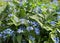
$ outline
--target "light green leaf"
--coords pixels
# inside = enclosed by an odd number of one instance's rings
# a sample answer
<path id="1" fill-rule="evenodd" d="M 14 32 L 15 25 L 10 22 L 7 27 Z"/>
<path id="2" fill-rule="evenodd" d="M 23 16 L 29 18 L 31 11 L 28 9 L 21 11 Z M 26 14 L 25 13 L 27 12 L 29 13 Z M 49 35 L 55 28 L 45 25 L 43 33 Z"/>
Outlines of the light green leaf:
<path id="1" fill-rule="evenodd" d="M 30 41 L 29 39 L 29 43 L 32 43 L 31 39 Z"/>
<path id="2" fill-rule="evenodd" d="M 57 30 L 60 34 L 60 30 L 58 29 Z"/>
<path id="3" fill-rule="evenodd" d="M 17 26 L 21 24 L 20 23 L 19 18 L 14 15 L 11 17 L 12 22 Z"/>
<path id="4" fill-rule="evenodd" d="M 30 16 L 30 18 L 35 20 L 39 23 L 41 27 L 43 26 L 42 22 L 39 21 L 39 17 L 36 15 L 32 15 L 34 16 Z"/>
<path id="5" fill-rule="evenodd" d="M 23 18 L 26 16 L 26 13 L 24 9 L 21 9 L 20 12 L 20 17 Z"/>
<path id="6" fill-rule="evenodd" d="M 7 3 L 5 2 L 0 2 L 0 13 L 5 10 L 5 9 L 7 5 Z"/>
<path id="7" fill-rule="evenodd" d="M 52 32 L 52 28 L 48 26 L 44 26 L 42 27 L 48 31 L 51 30 Z"/>
<path id="8" fill-rule="evenodd" d="M 47 31 L 52 30 L 51 27 L 47 26 L 48 25 L 43 25 L 43 22 L 40 21 L 38 16 L 36 15 L 32 15 L 34 16 L 30 16 L 30 18 L 35 20 L 39 23 L 41 27 L 47 30 Z M 42 16 L 41 15 L 41 17 L 42 17 Z"/>

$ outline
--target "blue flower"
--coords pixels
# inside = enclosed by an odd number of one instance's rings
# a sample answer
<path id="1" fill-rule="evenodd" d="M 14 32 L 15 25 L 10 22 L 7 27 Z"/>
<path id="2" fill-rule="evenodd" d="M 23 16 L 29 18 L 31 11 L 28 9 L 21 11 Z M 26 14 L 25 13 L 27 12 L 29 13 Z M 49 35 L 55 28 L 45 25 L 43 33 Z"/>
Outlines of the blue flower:
<path id="1" fill-rule="evenodd" d="M 7 36 L 3 36 L 3 39 L 6 40 Z"/>
<path id="2" fill-rule="evenodd" d="M 8 17 L 12 17 L 13 15 L 14 14 L 9 14 Z"/>
<path id="3" fill-rule="evenodd" d="M 15 8 L 14 10 L 15 14 L 17 11 Z"/>
<path id="4" fill-rule="evenodd" d="M 25 32 L 23 31 L 26 30 L 25 26 L 24 25 L 20 25 L 19 29 L 16 31 L 19 33 Z"/>
<path id="5" fill-rule="evenodd" d="M 57 20 L 60 20 L 60 16 L 57 16 Z"/>
<path id="6" fill-rule="evenodd" d="M 18 29 L 17 31 L 18 33 L 22 33 L 24 31 L 22 29 Z"/>
<path id="7" fill-rule="evenodd" d="M 52 1 L 56 3 L 57 1 L 58 0 L 54 0 Z"/>
<path id="8" fill-rule="evenodd" d="M 36 22 L 32 22 L 30 23 L 34 26 L 38 26 L 38 23 Z"/>
<path id="9" fill-rule="evenodd" d="M 23 4 L 23 2 L 20 2 L 20 6 L 24 5 Z"/>
<path id="10" fill-rule="evenodd" d="M 57 14 L 60 14 L 60 12 L 57 12 Z"/>
<path id="11" fill-rule="evenodd" d="M 2 34 L 0 32 L 0 37 L 2 37 Z"/>
<path id="12" fill-rule="evenodd" d="M 38 6 L 32 11 L 38 14 L 40 14 L 42 11 L 40 7 Z"/>
<path id="13" fill-rule="evenodd" d="M 51 21 L 50 23 L 53 27 L 54 25 L 55 27 L 56 23 L 55 21 Z"/>
<path id="14" fill-rule="evenodd" d="M 30 40 L 34 41 L 35 39 L 31 34 L 29 37 Z"/>
<path id="15" fill-rule="evenodd" d="M 59 43 L 59 37 L 55 37 L 54 40 L 55 43 Z"/>
<path id="16" fill-rule="evenodd" d="M 8 35 L 12 36 L 14 31 L 13 31 L 9 28 L 8 28 L 2 32 L 4 35 Z"/>
<path id="17" fill-rule="evenodd" d="M 25 26 L 23 25 L 22 24 L 19 28 L 19 29 L 24 30 L 26 30 Z"/>
<path id="18" fill-rule="evenodd" d="M 0 37 L 2 37 L 5 41 L 8 36 L 13 36 L 14 32 L 15 31 L 13 31 L 9 28 L 7 28 L 7 29 L 3 31 L 0 33 Z"/>
<path id="19" fill-rule="evenodd" d="M 27 27 L 27 30 L 29 31 L 35 29 L 31 26 Z"/>
<path id="20" fill-rule="evenodd" d="M 38 34 L 39 36 L 40 32 L 39 28 L 35 28 L 35 32 L 37 36 Z"/>

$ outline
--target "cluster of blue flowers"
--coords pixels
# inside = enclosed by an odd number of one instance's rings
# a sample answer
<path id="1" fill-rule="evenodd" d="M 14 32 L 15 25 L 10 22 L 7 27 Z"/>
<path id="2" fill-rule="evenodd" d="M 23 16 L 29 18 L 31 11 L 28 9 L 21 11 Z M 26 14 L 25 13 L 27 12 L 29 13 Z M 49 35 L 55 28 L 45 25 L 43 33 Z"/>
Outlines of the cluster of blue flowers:
<path id="1" fill-rule="evenodd" d="M 26 30 L 29 32 L 32 31 L 35 31 L 36 35 L 40 35 L 40 30 L 39 25 L 36 21 L 32 21 L 23 19 L 20 19 L 20 23 L 21 21 L 22 27 L 21 25 L 17 31 L 19 33 L 23 33 L 25 29 Z M 25 27 L 23 26 L 26 20 L 29 25 Z"/>
<path id="2" fill-rule="evenodd" d="M 35 35 L 40 35 L 40 28 L 41 28 L 37 22 L 35 21 L 31 21 L 31 23 L 29 23 L 33 26 L 29 28 L 31 29 L 29 30 L 35 30 L 33 31 L 37 34 Z"/>
<path id="3" fill-rule="evenodd" d="M 14 36 L 15 34 L 15 32 L 21 34 L 19 33 L 24 33 L 25 31 L 29 32 L 34 31 L 36 35 L 40 35 L 40 28 L 38 27 L 40 27 L 38 23 L 35 21 L 28 20 L 22 19 L 20 19 L 21 24 L 16 31 L 14 31 L 10 28 L 5 29 L 4 31 L 0 32 L 0 37 L 1 37 L 6 40 L 6 38 L 11 37 L 9 36 Z M 35 38 L 34 37 L 30 35 L 29 38 L 31 40 L 35 40 Z M 28 26 L 25 26 L 24 24 L 26 20 L 28 24 Z"/>
<path id="4" fill-rule="evenodd" d="M 0 33 L 0 37 L 4 39 L 5 39 L 9 36 L 13 36 L 14 35 L 14 31 L 9 28 L 7 28 L 7 29 L 1 32 Z"/>
<path id="5" fill-rule="evenodd" d="M 25 28 L 22 24 L 17 31 L 19 33 L 23 33 L 25 29 Z"/>
<path id="6" fill-rule="evenodd" d="M 24 19 L 20 19 L 21 24 L 18 29 L 17 32 L 18 33 L 20 34 L 25 32 L 26 31 L 29 33 L 31 33 L 31 31 L 34 31 L 35 35 L 39 36 L 40 34 L 40 28 L 39 24 L 35 21 L 28 20 Z M 31 34 L 28 36 L 29 40 L 30 40 L 34 43 L 35 39 L 35 37 Z M 26 26 L 24 25 L 25 21 L 28 23 L 28 26 Z M 25 43 L 25 40 L 23 40 L 23 43 Z"/>
<path id="7" fill-rule="evenodd" d="M 42 12 L 41 8 L 38 6 L 32 11 L 37 14 L 41 14 Z"/>

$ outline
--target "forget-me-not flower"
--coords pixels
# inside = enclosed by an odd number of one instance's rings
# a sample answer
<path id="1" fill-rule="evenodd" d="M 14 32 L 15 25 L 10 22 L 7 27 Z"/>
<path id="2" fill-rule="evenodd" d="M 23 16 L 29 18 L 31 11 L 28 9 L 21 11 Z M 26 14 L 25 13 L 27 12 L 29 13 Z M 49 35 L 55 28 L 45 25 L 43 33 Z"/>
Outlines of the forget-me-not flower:
<path id="1" fill-rule="evenodd" d="M 53 27 L 54 25 L 55 27 L 56 23 L 55 21 L 51 21 L 50 23 Z"/>
<path id="2" fill-rule="evenodd" d="M 30 40 L 34 41 L 35 39 L 31 34 L 29 37 Z"/>
<path id="3" fill-rule="evenodd" d="M 28 26 L 27 29 L 27 31 L 30 31 L 34 29 L 32 26 Z"/>
<path id="4" fill-rule="evenodd" d="M 22 33 L 24 31 L 20 29 L 17 30 L 18 33 Z"/>
<path id="5" fill-rule="evenodd" d="M 35 31 L 36 35 L 40 35 L 40 31 L 39 28 L 35 28 Z"/>
<path id="6" fill-rule="evenodd" d="M 54 39 L 54 43 L 59 43 L 59 37 L 54 37 L 53 41 Z"/>

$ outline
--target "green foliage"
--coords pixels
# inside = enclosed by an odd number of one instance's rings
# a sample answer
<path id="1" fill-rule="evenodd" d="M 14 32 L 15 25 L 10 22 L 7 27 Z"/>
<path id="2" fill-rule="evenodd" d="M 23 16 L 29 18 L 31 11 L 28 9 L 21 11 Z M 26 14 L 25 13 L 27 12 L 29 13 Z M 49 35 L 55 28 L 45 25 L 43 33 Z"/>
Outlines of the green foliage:
<path id="1" fill-rule="evenodd" d="M 0 2 L 0 43 L 60 43 L 60 12 L 58 12 L 59 10 L 59 6 L 52 2 L 51 3 L 48 1 L 44 3 L 42 0 L 42 2 L 39 0 L 35 1 L 37 0 L 25 0 L 20 2 L 16 0 L 14 0 L 10 2 L 3 2 L 5 1 Z"/>

